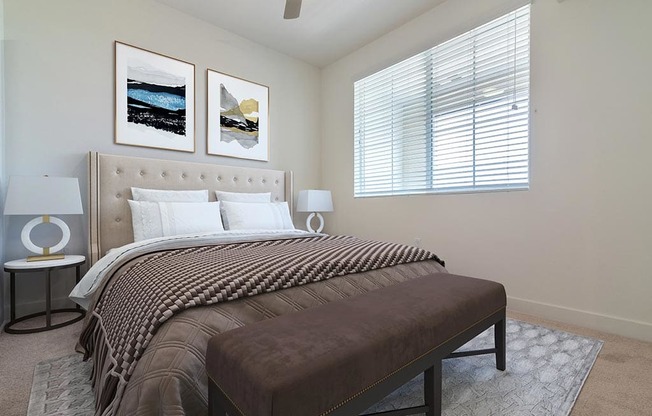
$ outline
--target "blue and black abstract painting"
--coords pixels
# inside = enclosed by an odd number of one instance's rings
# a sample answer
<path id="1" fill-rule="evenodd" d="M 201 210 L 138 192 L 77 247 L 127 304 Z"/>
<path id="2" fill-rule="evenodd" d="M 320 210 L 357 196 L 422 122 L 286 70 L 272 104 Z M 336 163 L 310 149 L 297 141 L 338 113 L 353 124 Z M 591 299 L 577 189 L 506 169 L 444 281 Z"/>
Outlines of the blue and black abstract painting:
<path id="1" fill-rule="evenodd" d="M 139 124 L 183 136 L 186 134 L 186 86 L 183 78 L 154 69 L 130 65 L 128 69 L 127 90 L 127 122 Z"/>

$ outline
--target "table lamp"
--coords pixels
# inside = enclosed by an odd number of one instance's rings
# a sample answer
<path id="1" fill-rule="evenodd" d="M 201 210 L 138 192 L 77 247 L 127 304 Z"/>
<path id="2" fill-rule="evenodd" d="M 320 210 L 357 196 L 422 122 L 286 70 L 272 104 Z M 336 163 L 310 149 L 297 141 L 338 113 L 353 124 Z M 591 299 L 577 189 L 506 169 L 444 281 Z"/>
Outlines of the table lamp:
<path id="1" fill-rule="evenodd" d="M 309 232 L 322 232 L 324 225 L 324 220 L 320 212 L 333 212 L 333 206 L 331 192 L 327 190 L 303 190 L 299 192 L 297 207 L 297 212 L 311 212 L 306 221 L 306 227 Z M 319 227 L 316 231 L 311 227 L 311 222 L 315 215 L 319 218 Z"/>
<path id="2" fill-rule="evenodd" d="M 31 252 L 38 256 L 29 256 L 26 261 L 35 261 L 61 259 L 66 257 L 62 254 L 54 254 L 64 249 L 70 238 L 70 230 L 66 223 L 60 219 L 50 215 L 83 214 L 80 192 L 77 178 L 38 176 L 12 176 L 10 179 L 5 204 L 4 215 L 40 215 L 27 223 L 22 230 L 21 239 L 24 246 Z M 39 247 L 31 241 L 30 235 L 33 228 L 42 223 L 51 223 L 57 225 L 61 230 L 63 235 L 60 241 L 52 247 Z"/>

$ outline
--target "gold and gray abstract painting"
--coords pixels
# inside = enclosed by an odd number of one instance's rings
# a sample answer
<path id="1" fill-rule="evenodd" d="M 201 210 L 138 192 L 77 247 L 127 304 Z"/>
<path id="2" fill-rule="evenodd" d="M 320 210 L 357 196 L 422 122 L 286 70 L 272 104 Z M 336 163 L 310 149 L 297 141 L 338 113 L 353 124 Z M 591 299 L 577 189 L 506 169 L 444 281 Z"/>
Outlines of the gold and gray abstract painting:
<path id="1" fill-rule="evenodd" d="M 246 149 L 251 149 L 259 143 L 259 105 L 258 101 L 252 98 L 246 98 L 239 102 L 227 89 L 224 84 L 220 84 L 221 103 L 220 114 L 221 141 L 229 143 L 235 141 Z"/>

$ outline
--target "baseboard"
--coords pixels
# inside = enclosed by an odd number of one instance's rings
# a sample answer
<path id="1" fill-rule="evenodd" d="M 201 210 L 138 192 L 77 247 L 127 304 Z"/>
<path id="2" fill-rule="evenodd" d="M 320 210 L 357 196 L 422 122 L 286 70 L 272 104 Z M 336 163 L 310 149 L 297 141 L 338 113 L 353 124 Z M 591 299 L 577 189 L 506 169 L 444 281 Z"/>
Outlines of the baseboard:
<path id="1" fill-rule="evenodd" d="M 511 297 L 508 297 L 508 310 L 519 312 L 557 321 L 580 326 L 648 342 L 652 342 L 652 324 L 640 321 L 632 320 L 565 307 L 529 300 Z"/>

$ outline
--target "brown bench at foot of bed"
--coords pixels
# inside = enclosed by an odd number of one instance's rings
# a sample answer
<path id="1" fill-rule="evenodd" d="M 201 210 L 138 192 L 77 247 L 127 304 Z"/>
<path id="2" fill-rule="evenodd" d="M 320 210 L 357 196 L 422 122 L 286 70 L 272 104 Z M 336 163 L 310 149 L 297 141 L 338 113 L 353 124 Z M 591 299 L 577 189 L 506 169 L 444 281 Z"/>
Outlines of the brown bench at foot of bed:
<path id="1" fill-rule="evenodd" d="M 409 410 L 383 414 L 406 415 L 416 413 L 438 415 L 441 411 L 441 360 L 484 330 L 495 324 L 495 348 L 482 350 L 477 353 L 496 353 L 496 368 L 505 370 L 505 317 L 506 297 L 504 287 L 494 282 L 443 273 L 436 273 L 346 299 L 239 328 L 213 337 L 208 344 L 206 362 L 209 379 L 209 415 L 283 416 L 354 415 L 360 413 L 420 373 L 425 372 L 425 405 Z"/>

